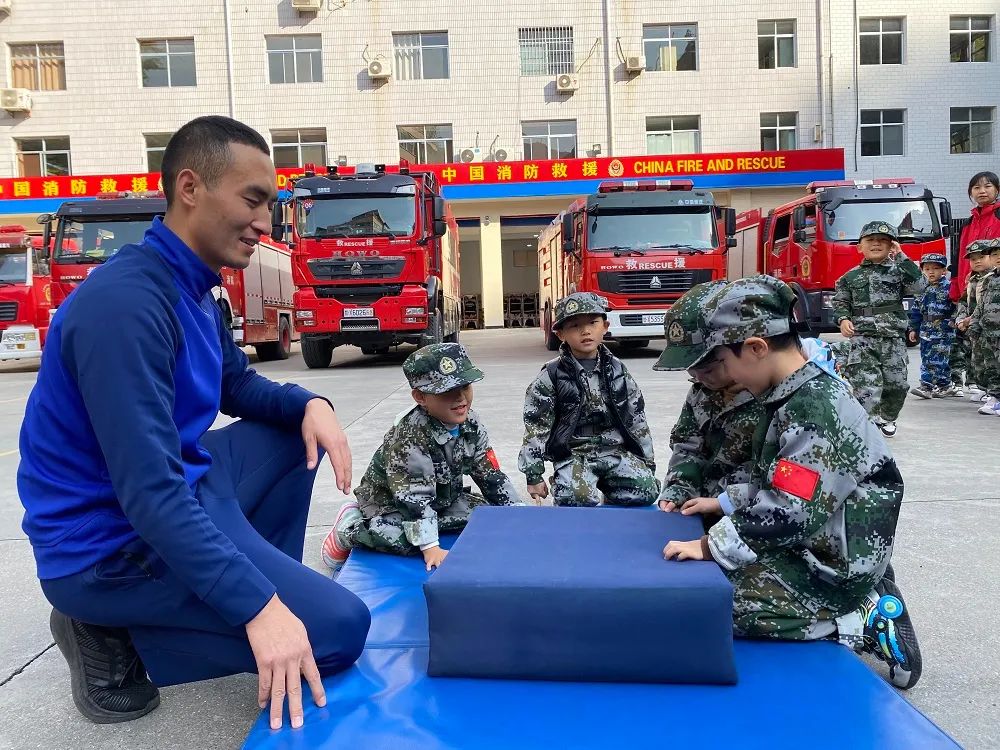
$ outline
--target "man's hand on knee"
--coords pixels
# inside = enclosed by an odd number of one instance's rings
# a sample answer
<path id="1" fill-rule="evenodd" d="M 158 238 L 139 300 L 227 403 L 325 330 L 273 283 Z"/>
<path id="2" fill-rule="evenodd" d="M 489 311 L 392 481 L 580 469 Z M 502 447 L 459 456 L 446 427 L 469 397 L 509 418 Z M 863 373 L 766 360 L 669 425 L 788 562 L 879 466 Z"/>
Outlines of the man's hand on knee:
<path id="1" fill-rule="evenodd" d="M 302 424 L 302 436 L 306 448 L 307 468 L 314 469 L 318 462 L 318 448 L 322 448 L 326 451 L 334 471 L 337 487 L 346 495 L 350 493 L 352 478 L 352 465 L 351 454 L 346 435 L 341 427 L 333 409 L 324 399 L 315 398 L 307 403 Z"/>
<path id="2" fill-rule="evenodd" d="M 270 725 L 272 729 L 280 729 L 285 698 L 287 694 L 292 728 L 301 727 L 303 722 L 302 678 L 308 683 L 315 703 L 321 707 L 326 705 L 325 693 L 305 627 L 301 621 L 274 595 L 265 607 L 245 626 L 249 642 L 258 667 L 259 683 L 258 703 L 263 709 L 270 700 Z"/>

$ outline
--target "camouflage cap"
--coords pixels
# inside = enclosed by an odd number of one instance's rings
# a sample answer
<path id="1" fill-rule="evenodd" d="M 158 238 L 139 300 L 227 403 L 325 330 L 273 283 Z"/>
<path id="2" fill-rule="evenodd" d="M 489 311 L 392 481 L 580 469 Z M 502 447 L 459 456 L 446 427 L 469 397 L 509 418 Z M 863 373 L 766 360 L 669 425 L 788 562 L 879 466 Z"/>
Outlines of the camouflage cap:
<path id="1" fill-rule="evenodd" d="M 440 343 L 422 347 L 407 357 L 403 364 L 403 371 L 411 388 L 430 394 L 441 394 L 453 389 L 465 386 L 483 379 L 484 373 L 474 366 L 465 348 L 458 343 Z"/>
<path id="2" fill-rule="evenodd" d="M 863 226 L 859 235 L 859 239 L 871 236 L 882 235 L 887 236 L 894 240 L 898 239 L 897 229 L 889 223 L 884 221 L 873 221 L 867 223 Z"/>
<path id="3" fill-rule="evenodd" d="M 578 315 L 599 315 L 607 317 L 607 309 L 608 303 L 606 298 L 591 292 L 576 292 L 559 299 L 555 306 L 555 316 L 552 326 L 553 330 L 559 329 L 568 318 Z"/>
<path id="4" fill-rule="evenodd" d="M 684 370 L 707 353 L 705 346 L 705 326 L 704 310 L 709 299 L 728 285 L 724 279 L 700 284 L 693 287 L 671 306 L 664 317 L 664 332 L 667 344 L 653 368 L 658 371 Z"/>
<path id="5" fill-rule="evenodd" d="M 920 260 L 920 266 L 931 263 L 940 265 L 943 267 L 947 267 L 947 259 L 945 255 L 941 253 L 925 253 Z"/>
<path id="6" fill-rule="evenodd" d="M 1000 239 L 984 239 L 970 242 L 963 256 L 967 258 L 973 254 L 977 253 L 990 254 L 1000 248 Z"/>
<path id="7" fill-rule="evenodd" d="M 797 298 L 795 292 L 784 282 L 768 275 L 759 275 L 734 281 L 708 299 L 704 310 L 705 322 L 704 354 L 688 366 L 694 366 L 718 346 L 742 342 L 755 336 L 764 338 L 792 332 L 790 315 Z"/>

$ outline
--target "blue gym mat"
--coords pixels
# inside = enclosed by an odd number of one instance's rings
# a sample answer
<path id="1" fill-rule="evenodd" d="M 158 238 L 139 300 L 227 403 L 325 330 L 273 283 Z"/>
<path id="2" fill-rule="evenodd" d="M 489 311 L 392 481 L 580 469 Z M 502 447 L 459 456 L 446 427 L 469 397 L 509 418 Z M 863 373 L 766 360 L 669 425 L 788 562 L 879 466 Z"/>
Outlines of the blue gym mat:
<path id="1" fill-rule="evenodd" d="M 812 747 L 887 750 L 961 748 L 847 649 L 833 642 L 788 643 L 736 640 L 734 652 L 740 681 L 734 686 L 555 682 L 434 678 L 426 676 L 428 632 L 426 607 L 421 587 L 427 577 L 421 560 L 354 550 L 338 581 L 365 600 L 372 613 L 372 625 L 365 652 L 355 667 L 325 681 L 328 706 L 316 709 L 305 690 L 305 725 L 292 731 L 286 713 L 283 729 L 271 731 L 265 709 L 251 730 L 243 747 L 247 750 L 339 750 L 345 748 L 372 750 L 496 750 L 646 748 L 661 750 L 681 742 L 740 750 Z"/>

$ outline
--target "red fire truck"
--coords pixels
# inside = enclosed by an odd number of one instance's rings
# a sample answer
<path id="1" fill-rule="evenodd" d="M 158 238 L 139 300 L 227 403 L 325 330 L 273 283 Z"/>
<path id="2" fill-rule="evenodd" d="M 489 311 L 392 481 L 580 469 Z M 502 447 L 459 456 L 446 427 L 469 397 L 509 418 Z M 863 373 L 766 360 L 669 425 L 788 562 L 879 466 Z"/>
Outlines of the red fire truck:
<path id="1" fill-rule="evenodd" d="M 328 368 L 335 347 L 346 343 L 360 347 L 365 354 L 382 353 L 400 343 L 424 344 L 457 340 L 461 316 L 457 226 L 441 196 L 435 174 L 413 170 L 404 162 L 388 171 L 384 165 L 359 164 L 352 174 L 340 174 L 335 166 L 327 167 L 324 175 L 317 174 L 315 165 L 306 165 L 303 176 L 292 182 L 290 200 L 275 207 L 273 237 L 288 231 L 293 249 L 294 307 L 304 361 L 309 368 Z"/>
<path id="2" fill-rule="evenodd" d="M 730 253 L 729 278 L 737 278 L 755 273 L 766 273 L 788 282 L 800 297 L 795 312 L 814 332 L 835 331 L 831 304 L 836 280 L 861 261 L 857 246 L 860 229 L 869 221 L 882 220 L 898 228 L 899 241 L 905 253 L 918 262 L 923 253 L 938 252 L 947 255 L 945 240 L 950 234 L 951 210 L 948 202 L 933 195 L 930 190 L 908 178 L 867 181 L 835 181 L 809 183 L 806 196 L 770 210 L 765 218 L 761 210 L 748 211 L 737 216 L 737 248 Z"/>
<path id="3" fill-rule="evenodd" d="M 671 304 L 697 283 L 726 278 L 726 249 L 734 242 L 735 210 L 717 206 L 710 191 L 695 190 L 691 180 L 646 180 L 602 181 L 597 193 L 580 198 L 558 216 L 539 236 L 538 249 L 540 323 L 548 350 L 557 350 L 560 341 L 551 330 L 555 302 L 567 294 L 579 291 L 593 291 L 608 299 L 610 328 L 605 338 L 635 349 L 648 345 L 650 339 L 663 338 L 663 316 Z"/>
<path id="4" fill-rule="evenodd" d="M 47 214 L 38 217 L 45 230 L 43 246 L 54 247 L 52 262 L 53 285 L 56 291 L 53 301 L 56 306 L 94 269 L 127 244 L 140 243 L 153 218 L 165 214 L 167 204 L 161 192 L 127 193 L 101 194 L 96 200 L 68 201 L 61 205 L 54 216 Z M 291 303 L 294 290 L 291 279 L 290 251 L 281 244 L 265 240 L 259 244 L 248 268 L 242 271 L 223 269 L 223 283 L 213 292 L 235 341 L 242 346 L 253 344 L 260 360 L 287 359 L 295 334 Z"/>
<path id="5" fill-rule="evenodd" d="M 51 280 L 48 265 L 41 252 L 35 249 L 24 227 L 20 225 L 0 225 L 0 361 L 15 359 L 32 359 L 40 357 L 49 325 L 52 302 Z"/>

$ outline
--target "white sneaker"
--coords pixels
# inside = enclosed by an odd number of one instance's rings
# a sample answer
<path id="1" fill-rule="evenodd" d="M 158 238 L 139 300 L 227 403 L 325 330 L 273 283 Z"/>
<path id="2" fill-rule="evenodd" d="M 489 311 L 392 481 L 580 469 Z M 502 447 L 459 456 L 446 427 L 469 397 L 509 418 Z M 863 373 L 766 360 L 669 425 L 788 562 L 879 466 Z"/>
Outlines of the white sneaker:
<path id="1" fill-rule="evenodd" d="M 993 415 L 1000 416 L 1000 400 L 994 397 L 990 396 L 984 404 L 978 409 L 978 413 L 985 415 Z"/>
<path id="2" fill-rule="evenodd" d="M 981 396 L 986 392 L 976 384 L 966 384 L 965 392 L 968 396 L 969 400 L 974 402 L 979 401 Z"/>
<path id="3" fill-rule="evenodd" d="M 879 427 L 883 435 L 888 438 L 894 437 L 897 430 L 896 422 L 894 421 L 883 420 L 879 423 Z"/>

